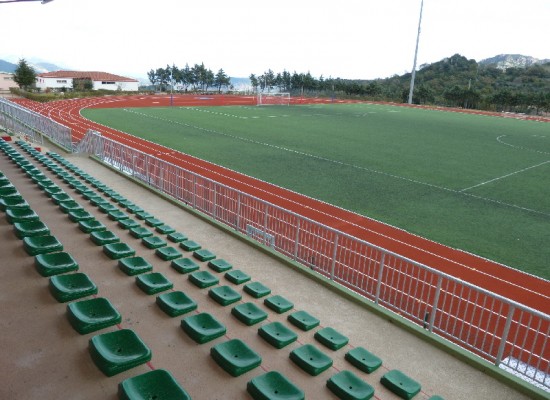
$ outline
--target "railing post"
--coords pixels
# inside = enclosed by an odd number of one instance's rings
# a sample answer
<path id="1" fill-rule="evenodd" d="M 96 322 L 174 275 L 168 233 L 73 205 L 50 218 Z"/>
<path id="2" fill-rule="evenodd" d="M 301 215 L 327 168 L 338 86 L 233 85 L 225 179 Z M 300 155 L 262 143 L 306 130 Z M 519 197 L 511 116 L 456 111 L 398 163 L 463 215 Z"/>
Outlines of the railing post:
<path id="1" fill-rule="evenodd" d="M 334 275 L 336 260 L 337 251 L 339 238 L 339 233 L 336 233 L 334 241 L 334 245 L 332 254 L 331 269 L 331 273 L 330 277 L 334 282 Z"/>
<path id="2" fill-rule="evenodd" d="M 237 194 L 237 212 L 235 224 L 235 228 L 238 232 L 240 231 L 239 226 L 240 228 L 240 222 L 241 204 L 241 194 L 239 191 Z"/>
<path id="3" fill-rule="evenodd" d="M 501 342 L 498 349 L 497 355 L 495 361 L 495 366 L 499 366 L 502 360 L 503 355 L 508 335 L 510 330 L 511 324 L 515 310 L 515 306 L 514 305 L 510 305 L 510 309 L 507 317 L 503 333 L 501 338 Z"/>
<path id="4" fill-rule="evenodd" d="M 217 186 L 214 182 L 213 187 L 214 194 L 213 192 L 212 210 L 212 215 L 214 219 L 217 219 Z"/>
<path id="5" fill-rule="evenodd" d="M 301 219 L 298 219 L 296 226 L 295 247 L 294 245 L 294 260 L 296 261 L 298 258 L 299 240 L 300 231 L 301 225 Z"/>
<path id="6" fill-rule="evenodd" d="M 265 204 L 264 211 L 264 224 L 263 228 L 264 234 L 264 244 L 267 245 L 268 245 L 267 238 L 267 231 L 268 217 L 268 213 L 269 207 L 267 203 L 263 203 Z"/>
<path id="7" fill-rule="evenodd" d="M 192 205 L 193 203 L 193 209 L 196 209 L 196 204 L 197 188 L 197 184 L 196 175 L 193 175 L 193 200 Z"/>
<path id="8" fill-rule="evenodd" d="M 439 275 L 438 278 L 435 296 L 434 297 L 434 301 L 432 307 L 432 311 L 430 316 L 429 327 L 429 332 L 432 333 L 433 331 L 433 327 L 437 311 L 438 304 L 441 290 L 443 276 Z"/>
<path id="9" fill-rule="evenodd" d="M 375 303 L 379 305 L 379 299 L 381 288 L 383 274 L 385 258 L 386 253 L 382 252 L 380 263 L 380 265 L 377 282 L 375 298 Z"/>
<path id="10" fill-rule="evenodd" d="M 150 181 L 149 168 L 149 158 L 151 158 L 147 155 L 145 155 L 145 174 L 146 180 L 148 185 L 150 185 L 151 179 Z"/>

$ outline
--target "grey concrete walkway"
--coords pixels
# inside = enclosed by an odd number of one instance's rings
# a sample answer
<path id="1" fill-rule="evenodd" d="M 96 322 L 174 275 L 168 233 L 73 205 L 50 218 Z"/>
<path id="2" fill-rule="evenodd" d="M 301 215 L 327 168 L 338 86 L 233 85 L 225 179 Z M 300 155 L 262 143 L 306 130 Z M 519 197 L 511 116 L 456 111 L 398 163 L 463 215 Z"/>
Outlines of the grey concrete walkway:
<path id="1" fill-rule="evenodd" d="M 70 161 L 155 216 L 229 262 L 270 288 L 275 293 L 293 301 L 295 310 L 304 310 L 320 319 L 322 327 L 332 327 L 350 338 L 350 345 L 337 351 L 326 349 L 313 338 L 315 330 L 304 333 L 286 322 L 287 313 L 280 315 L 266 308 L 262 299 L 254 299 L 238 286 L 232 286 L 242 293 L 242 302 L 254 302 L 268 313 L 268 321 L 281 321 L 299 333 L 299 341 L 277 351 L 257 335 L 257 328 L 266 322 L 249 327 L 236 320 L 230 313 L 232 306 L 222 307 L 208 296 L 208 289 L 199 289 L 157 256 L 54 175 L 44 170 L 47 175 L 142 256 L 174 283 L 174 289 L 183 291 L 198 302 L 198 311 L 210 312 L 228 328 L 226 336 L 202 345 L 195 344 L 180 328 L 181 317 L 170 318 L 155 305 L 155 296 L 147 295 L 136 286 L 134 278 L 126 275 L 72 221 L 16 166 L 3 153 L 0 157 L 0 170 L 9 177 L 40 217 L 78 262 L 80 267 L 99 287 L 99 296 L 108 298 L 123 316 L 119 328 L 133 329 L 153 351 L 151 362 L 109 378 L 103 375 L 93 363 L 88 352 L 88 340 L 96 334 L 118 329 L 114 327 L 81 336 L 68 324 L 65 304 L 58 303 L 48 292 L 48 278 L 40 277 L 33 265 L 33 257 L 27 255 L 4 216 L 0 214 L 0 300 L 1 304 L 0 333 L 0 351 L 3 359 L 0 365 L 0 399 L 116 399 L 117 385 L 122 380 L 148 371 L 152 368 L 169 370 L 194 399 L 249 399 L 245 386 L 249 380 L 267 371 L 278 370 L 305 391 L 307 399 L 331 399 L 336 398 L 325 386 L 326 380 L 340 370 L 350 369 L 375 388 L 375 399 L 391 400 L 398 398 L 379 383 L 380 377 L 390 369 L 399 369 L 422 384 L 422 392 L 414 399 L 426 399 L 435 394 L 458 400 L 485 399 L 520 400 L 526 397 L 370 312 L 365 308 L 333 292 L 275 259 L 259 251 L 88 158 L 80 156 L 63 155 Z M 240 338 L 263 357 L 261 366 L 235 379 L 223 371 L 210 356 L 210 347 L 229 338 Z M 289 358 L 289 352 L 305 343 L 314 343 L 334 360 L 334 367 L 313 378 L 299 368 Z M 345 353 L 356 346 L 362 346 L 383 359 L 383 366 L 372 374 L 362 373 L 344 360 Z M 220 285 L 231 285 L 220 273 Z M 215 273 L 202 262 L 201 269 Z"/>

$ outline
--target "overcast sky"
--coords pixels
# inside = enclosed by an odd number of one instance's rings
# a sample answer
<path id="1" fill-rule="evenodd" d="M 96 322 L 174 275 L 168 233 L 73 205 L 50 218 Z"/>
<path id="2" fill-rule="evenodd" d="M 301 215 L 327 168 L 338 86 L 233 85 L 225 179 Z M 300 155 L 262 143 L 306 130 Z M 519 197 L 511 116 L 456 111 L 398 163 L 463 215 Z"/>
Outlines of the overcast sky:
<path id="1" fill-rule="evenodd" d="M 149 69 L 174 64 L 180 67 L 202 62 L 215 72 L 221 68 L 232 77 L 248 77 L 251 73 L 260 74 L 270 68 L 275 71 L 310 72 L 314 76 L 373 79 L 411 71 L 420 9 L 420 0 L 200 0 L 196 1 L 174 0 L 56 0 L 44 5 L 39 2 L 0 4 L 0 58 L 16 63 L 19 58 L 46 60 L 68 69 L 104 71 L 134 77 L 145 77 Z M 418 65 L 434 62 L 457 53 L 478 60 L 505 53 L 521 54 L 541 58 L 550 58 L 550 0 L 425 0 L 418 60 Z"/>

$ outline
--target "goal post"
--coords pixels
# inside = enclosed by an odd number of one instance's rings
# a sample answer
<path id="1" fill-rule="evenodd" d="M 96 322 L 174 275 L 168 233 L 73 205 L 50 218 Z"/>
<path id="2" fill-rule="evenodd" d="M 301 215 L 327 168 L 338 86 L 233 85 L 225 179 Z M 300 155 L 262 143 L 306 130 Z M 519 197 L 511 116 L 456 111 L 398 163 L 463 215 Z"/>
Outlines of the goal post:
<path id="1" fill-rule="evenodd" d="M 286 105 L 286 106 L 290 105 L 290 93 L 263 93 L 259 92 L 257 98 L 257 106 L 270 105 Z"/>

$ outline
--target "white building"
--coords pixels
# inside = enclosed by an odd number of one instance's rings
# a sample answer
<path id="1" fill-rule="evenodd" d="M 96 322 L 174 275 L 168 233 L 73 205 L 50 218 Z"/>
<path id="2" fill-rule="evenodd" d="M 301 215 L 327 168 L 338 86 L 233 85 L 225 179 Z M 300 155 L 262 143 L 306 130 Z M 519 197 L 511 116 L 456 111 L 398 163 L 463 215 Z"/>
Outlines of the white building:
<path id="1" fill-rule="evenodd" d="M 36 87 L 43 90 L 48 89 L 59 89 L 64 88 L 69 89 L 73 89 L 73 79 L 89 79 L 92 81 L 94 90 L 104 89 L 105 90 L 138 91 L 139 81 L 135 79 L 120 76 L 104 72 L 90 71 L 55 71 L 38 74 L 36 78 Z"/>
<path id="2" fill-rule="evenodd" d="M 9 91 L 10 86 L 11 87 L 18 87 L 18 86 L 13 79 L 14 75 L 15 74 L 9 73 L 0 72 L 0 91 Z"/>

